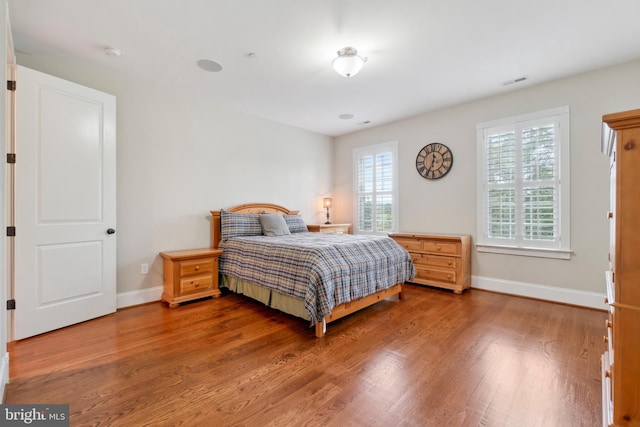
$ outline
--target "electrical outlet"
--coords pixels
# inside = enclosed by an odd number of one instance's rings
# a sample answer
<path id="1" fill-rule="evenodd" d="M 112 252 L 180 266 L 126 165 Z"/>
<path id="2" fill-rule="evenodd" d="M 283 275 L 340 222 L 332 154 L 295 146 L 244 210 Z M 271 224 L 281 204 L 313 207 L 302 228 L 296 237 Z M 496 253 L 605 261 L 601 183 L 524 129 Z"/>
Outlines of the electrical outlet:
<path id="1" fill-rule="evenodd" d="M 148 263 L 142 263 L 140 266 L 140 274 L 144 274 L 143 275 L 148 273 Z"/>

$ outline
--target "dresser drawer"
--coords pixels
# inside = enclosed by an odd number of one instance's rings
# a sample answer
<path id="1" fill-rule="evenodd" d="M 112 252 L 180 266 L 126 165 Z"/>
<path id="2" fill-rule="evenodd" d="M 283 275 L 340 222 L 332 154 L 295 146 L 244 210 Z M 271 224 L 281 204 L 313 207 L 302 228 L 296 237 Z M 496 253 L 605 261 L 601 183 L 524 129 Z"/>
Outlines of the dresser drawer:
<path id="1" fill-rule="evenodd" d="M 428 252 L 434 254 L 439 254 L 454 255 L 461 256 L 461 245 L 457 243 L 453 242 L 439 241 L 423 241 L 423 251 Z"/>
<path id="2" fill-rule="evenodd" d="M 427 268 L 422 267 L 417 264 L 416 269 L 417 272 L 416 277 L 418 279 L 427 280 L 431 280 L 443 282 L 456 283 L 456 272 L 452 270 L 451 271 L 439 269 Z"/>
<path id="3" fill-rule="evenodd" d="M 180 263 L 180 276 L 187 276 L 197 274 L 211 273 L 213 270 L 214 258 L 204 258 L 202 259 L 182 261 Z"/>
<path id="4" fill-rule="evenodd" d="M 604 337 L 605 342 L 607 343 L 610 360 L 613 360 L 613 323 L 611 318 L 605 321 L 606 333 Z"/>
<path id="5" fill-rule="evenodd" d="M 189 278 L 182 279 L 180 282 L 180 294 L 187 294 L 200 292 L 209 289 L 213 289 L 213 279 L 211 275 L 205 275 L 201 276 L 197 276 Z"/>
<path id="6" fill-rule="evenodd" d="M 437 256 L 421 253 L 411 253 L 412 261 L 413 259 L 414 264 L 427 266 L 431 266 L 448 268 L 455 269 L 457 265 L 457 258 L 453 257 Z"/>
<path id="7" fill-rule="evenodd" d="M 611 375 L 611 366 L 609 354 L 605 351 L 601 359 L 601 373 L 602 395 L 602 410 L 603 426 L 609 426 L 613 424 L 613 405 L 612 398 Z"/>
<path id="8" fill-rule="evenodd" d="M 395 238 L 394 238 L 398 244 L 410 252 L 421 252 L 423 247 L 422 243 L 424 243 L 420 240 L 413 239 Z"/>

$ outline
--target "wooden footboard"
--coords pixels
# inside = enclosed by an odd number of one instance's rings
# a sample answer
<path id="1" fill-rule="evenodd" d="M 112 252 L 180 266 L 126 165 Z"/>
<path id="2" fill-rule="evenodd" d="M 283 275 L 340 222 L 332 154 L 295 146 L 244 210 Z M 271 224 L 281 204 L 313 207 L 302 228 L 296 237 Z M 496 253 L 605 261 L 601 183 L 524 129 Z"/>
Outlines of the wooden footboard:
<path id="1" fill-rule="evenodd" d="M 353 313 L 359 310 L 372 305 L 391 296 L 398 294 L 400 300 L 403 298 L 403 284 L 397 284 L 387 289 L 382 290 L 357 300 L 342 304 L 333 308 L 331 313 L 322 320 L 316 323 L 315 327 L 316 337 L 323 337 L 326 331 L 326 325 L 331 322 Z"/>

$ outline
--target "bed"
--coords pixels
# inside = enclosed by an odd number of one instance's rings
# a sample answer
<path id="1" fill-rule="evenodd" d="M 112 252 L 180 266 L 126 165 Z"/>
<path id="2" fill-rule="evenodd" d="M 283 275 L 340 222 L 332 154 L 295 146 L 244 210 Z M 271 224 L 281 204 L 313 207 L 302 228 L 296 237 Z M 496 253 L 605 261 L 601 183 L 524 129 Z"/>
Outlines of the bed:
<path id="1" fill-rule="evenodd" d="M 212 247 L 224 250 L 219 259 L 220 286 L 255 299 L 273 308 L 309 321 L 315 328 L 316 337 L 325 335 L 327 324 L 392 296 L 403 297 L 403 283 L 414 277 L 415 268 L 408 252 L 389 237 L 316 233 L 310 233 L 298 213 L 278 205 L 266 203 L 251 203 L 212 212 Z"/>

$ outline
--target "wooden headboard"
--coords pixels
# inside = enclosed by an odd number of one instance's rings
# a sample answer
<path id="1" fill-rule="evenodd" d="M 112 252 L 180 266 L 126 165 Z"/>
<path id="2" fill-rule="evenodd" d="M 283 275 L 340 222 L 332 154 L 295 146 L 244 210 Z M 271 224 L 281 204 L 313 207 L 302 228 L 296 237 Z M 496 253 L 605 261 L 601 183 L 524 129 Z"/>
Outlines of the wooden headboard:
<path id="1" fill-rule="evenodd" d="M 267 203 L 247 203 L 249 204 L 244 204 L 225 209 L 226 211 L 241 214 L 250 214 L 273 213 L 293 214 L 294 215 L 299 213 L 299 211 L 293 211 L 279 205 Z M 211 210 L 212 217 L 211 234 L 212 247 L 217 249 L 221 239 L 221 227 L 220 210 Z"/>

